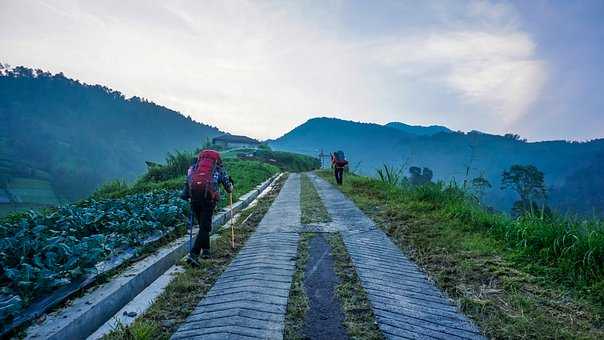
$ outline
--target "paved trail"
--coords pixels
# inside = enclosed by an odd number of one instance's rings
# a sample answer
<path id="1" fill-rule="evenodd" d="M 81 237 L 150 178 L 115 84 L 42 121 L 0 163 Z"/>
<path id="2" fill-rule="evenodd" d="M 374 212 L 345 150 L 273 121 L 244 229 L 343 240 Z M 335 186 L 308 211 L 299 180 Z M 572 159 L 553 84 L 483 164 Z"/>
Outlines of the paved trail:
<path id="1" fill-rule="evenodd" d="M 220 339 L 282 339 L 287 301 L 295 265 L 299 233 L 309 229 L 300 225 L 300 176 L 292 173 L 277 198 L 245 246 L 194 311 L 173 336 L 174 339 L 187 338 Z M 446 299 L 421 270 L 401 252 L 383 232 L 346 197 L 337 189 L 314 174 L 309 174 L 332 219 L 330 223 L 322 227 L 324 231 L 340 231 L 349 254 L 369 299 L 380 329 L 388 339 L 481 339 L 478 329 Z"/>
<path id="2" fill-rule="evenodd" d="M 255 233 L 250 237 L 244 247 L 193 312 L 172 337 L 174 339 L 281 339 L 284 328 L 284 320 L 289 292 L 294 271 L 299 235 L 296 231 L 300 228 L 300 179 L 298 174 L 291 174 L 273 204 L 258 226 Z"/>
<path id="3" fill-rule="evenodd" d="M 432 283 L 428 281 L 426 275 L 418 269 L 380 229 L 354 205 L 352 201 L 324 180 L 313 174 L 310 176 L 326 208 L 334 221 L 347 226 L 349 230 L 342 232 L 343 241 L 351 258 L 356 271 L 367 294 L 378 323 L 379 328 L 388 339 L 405 339 L 428 338 L 446 339 L 481 338 L 479 331 L 464 315 L 458 312 Z"/>

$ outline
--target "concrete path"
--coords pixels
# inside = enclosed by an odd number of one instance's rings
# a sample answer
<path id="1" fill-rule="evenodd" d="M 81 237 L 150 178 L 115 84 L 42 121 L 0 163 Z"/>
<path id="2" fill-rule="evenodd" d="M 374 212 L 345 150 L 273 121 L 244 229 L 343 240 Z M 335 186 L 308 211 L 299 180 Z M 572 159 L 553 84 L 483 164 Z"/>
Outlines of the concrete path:
<path id="1" fill-rule="evenodd" d="M 180 339 L 282 339 L 287 302 L 294 272 L 300 232 L 306 231 L 341 232 L 346 247 L 368 297 L 380 329 L 388 339 L 482 339 L 480 332 L 439 290 L 413 262 L 409 260 L 389 238 L 341 192 L 322 179 L 313 174 L 309 174 L 333 221 L 325 225 L 305 226 L 300 225 L 300 175 L 291 174 L 274 202 L 244 247 L 193 312 L 171 338 Z"/>
<path id="2" fill-rule="evenodd" d="M 403 254 L 397 246 L 365 215 L 355 206 L 353 202 L 330 184 L 314 174 L 309 174 L 334 223 L 344 225 L 338 230 L 347 229 L 341 232 L 343 240 L 357 273 L 366 292 L 380 329 L 388 339 L 482 339 L 479 330 L 449 302 L 419 268 Z"/>
<path id="3" fill-rule="evenodd" d="M 282 339 L 287 302 L 295 266 L 299 235 L 296 231 L 300 229 L 300 178 L 298 174 L 291 174 L 272 205 L 244 247 L 210 290 L 206 296 L 171 338 L 176 339 Z"/>

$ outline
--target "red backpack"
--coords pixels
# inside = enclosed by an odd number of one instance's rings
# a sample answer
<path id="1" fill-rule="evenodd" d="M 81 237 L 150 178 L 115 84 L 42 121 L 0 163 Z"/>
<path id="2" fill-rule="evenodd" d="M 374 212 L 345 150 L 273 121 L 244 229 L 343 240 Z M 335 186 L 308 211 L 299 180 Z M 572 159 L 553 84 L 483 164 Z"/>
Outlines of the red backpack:
<path id="1" fill-rule="evenodd" d="M 190 178 L 190 191 L 192 200 L 198 200 L 207 199 L 218 200 L 218 193 L 212 187 L 213 174 L 217 164 L 221 161 L 219 152 L 212 150 L 204 150 L 199 154 L 197 162 L 192 171 Z"/>
<path id="2" fill-rule="evenodd" d="M 334 163 L 336 167 L 343 167 L 347 165 L 349 163 L 348 162 L 345 158 L 343 151 L 337 151 L 333 153 L 333 163 Z"/>

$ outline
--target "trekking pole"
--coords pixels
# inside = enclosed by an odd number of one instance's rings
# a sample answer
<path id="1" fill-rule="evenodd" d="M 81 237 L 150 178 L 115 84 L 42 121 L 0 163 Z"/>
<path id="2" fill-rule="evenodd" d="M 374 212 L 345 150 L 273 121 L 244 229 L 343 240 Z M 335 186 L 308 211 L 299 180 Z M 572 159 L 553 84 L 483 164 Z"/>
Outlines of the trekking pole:
<path id="1" fill-rule="evenodd" d="M 233 206 L 232 193 L 231 191 L 229 194 L 229 207 L 230 213 L 231 233 L 231 245 L 233 250 L 235 247 L 235 241 L 234 228 L 233 213 L 232 204 Z"/>
<path id="2" fill-rule="evenodd" d="M 192 240 L 193 222 L 193 213 L 191 208 L 189 219 L 189 253 L 191 253 L 192 249 Z"/>

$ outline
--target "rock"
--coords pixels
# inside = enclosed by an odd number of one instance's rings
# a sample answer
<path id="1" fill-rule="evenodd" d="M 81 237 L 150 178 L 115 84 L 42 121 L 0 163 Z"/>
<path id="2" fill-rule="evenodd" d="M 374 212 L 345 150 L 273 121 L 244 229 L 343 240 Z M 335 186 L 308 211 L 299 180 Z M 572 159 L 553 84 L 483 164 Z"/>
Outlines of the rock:
<path id="1" fill-rule="evenodd" d="M 123 313 L 124 316 L 131 317 L 135 317 L 139 314 L 135 312 L 131 312 L 125 311 Z"/>

